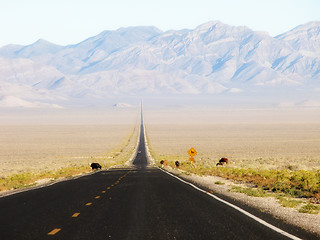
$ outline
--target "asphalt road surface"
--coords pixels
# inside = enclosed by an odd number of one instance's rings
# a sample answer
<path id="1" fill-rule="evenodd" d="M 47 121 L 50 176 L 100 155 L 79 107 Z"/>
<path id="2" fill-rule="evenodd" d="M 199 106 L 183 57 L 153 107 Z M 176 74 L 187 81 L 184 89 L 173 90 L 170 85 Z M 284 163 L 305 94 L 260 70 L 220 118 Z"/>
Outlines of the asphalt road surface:
<path id="1" fill-rule="evenodd" d="M 75 179 L 61 182 L 49 186 L 18 193 L 0 198 L 0 240 L 29 239 L 35 240 L 40 239 L 92 239 L 96 240 L 103 239 L 184 239 L 286 239 L 290 238 L 267 227 L 237 210 L 154 167 L 147 166 L 143 134 L 142 127 L 139 149 L 132 168 L 101 171 Z M 302 239 L 317 239 L 317 237 L 299 228 L 288 225 L 265 214 L 237 203 L 232 202 L 279 228 Z M 219 196 L 227 200 L 224 196 Z"/>

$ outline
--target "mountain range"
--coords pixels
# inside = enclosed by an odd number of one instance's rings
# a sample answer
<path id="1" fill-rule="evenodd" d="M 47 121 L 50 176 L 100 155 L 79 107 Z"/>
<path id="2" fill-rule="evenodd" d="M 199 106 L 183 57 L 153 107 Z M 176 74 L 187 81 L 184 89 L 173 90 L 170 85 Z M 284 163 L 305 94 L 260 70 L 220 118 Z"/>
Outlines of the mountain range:
<path id="1" fill-rule="evenodd" d="M 17 106 L 28 107 L 60 107 L 56 103 L 62 104 L 71 101 L 83 100 L 90 101 L 96 99 L 104 100 L 114 96 L 155 96 L 190 95 L 225 96 L 229 97 L 249 95 L 266 96 L 286 95 L 286 102 L 298 95 L 303 97 L 295 99 L 296 102 L 311 102 L 316 106 L 320 105 L 320 22 L 309 22 L 273 38 L 268 33 L 254 31 L 244 26 L 231 26 L 218 21 L 212 21 L 191 29 L 175 30 L 163 32 L 155 27 L 135 27 L 123 28 L 113 31 L 104 31 L 75 45 L 60 46 L 41 39 L 29 46 L 9 45 L 0 48 L 0 107 L 13 107 Z"/>

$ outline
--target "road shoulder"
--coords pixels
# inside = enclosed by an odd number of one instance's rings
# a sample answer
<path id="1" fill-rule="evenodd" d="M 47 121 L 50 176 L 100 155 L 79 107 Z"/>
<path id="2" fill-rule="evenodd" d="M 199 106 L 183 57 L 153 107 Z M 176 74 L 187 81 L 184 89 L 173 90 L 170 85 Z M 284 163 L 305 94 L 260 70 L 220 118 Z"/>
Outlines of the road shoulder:
<path id="1" fill-rule="evenodd" d="M 280 205 L 274 197 L 254 197 L 241 193 L 233 192 L 229 190 L 234 186 L 246 186 L 246 183 L 237 183 L 233 181 L 219 177 L 215 176 L 201 176 L 193 174 L 185 173 L 183 171 L 169 167 L 165 167 L 164 169 L 184 179 L 197 185 L 202 186 L 210 191 L 214 194 L 217 193 L 239 202 L 245 205 L 256 209 L 261 212 L 269 214 L 287 223 L 304 229 L 314 234 L 318 234 L 320 237 L 320 214 L 312 214 L 300 213 L 295 209 L 283 207 Z M 223 184 L 216 184 L 221 183 Z"/>

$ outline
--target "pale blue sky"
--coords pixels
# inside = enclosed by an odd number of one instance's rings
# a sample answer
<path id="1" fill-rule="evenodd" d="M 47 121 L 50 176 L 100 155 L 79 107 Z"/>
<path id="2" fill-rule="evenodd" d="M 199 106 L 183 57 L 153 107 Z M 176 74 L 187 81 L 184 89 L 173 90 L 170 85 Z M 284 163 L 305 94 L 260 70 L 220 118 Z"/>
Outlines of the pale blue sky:
<path id="1" fill-rule="evenodd" d="M 208 21 L 219 20 L 224 23 L 237 26 L 244 25 L 254 30 L 265 31 L 274 36 L 287 31 L 298 25 L 311 21 L 320 21 L 320 0 L 155 0 L 38 0 L 0 0 L 0 47 L 9 43 L 18 44 L 30 44 L 41 38 L 60 45 L 75 44 L 99 33 L 105 30 L 114 30 L 121 27 L 134 26 L 155 26 L 162 30 L 193 28 Z"/>

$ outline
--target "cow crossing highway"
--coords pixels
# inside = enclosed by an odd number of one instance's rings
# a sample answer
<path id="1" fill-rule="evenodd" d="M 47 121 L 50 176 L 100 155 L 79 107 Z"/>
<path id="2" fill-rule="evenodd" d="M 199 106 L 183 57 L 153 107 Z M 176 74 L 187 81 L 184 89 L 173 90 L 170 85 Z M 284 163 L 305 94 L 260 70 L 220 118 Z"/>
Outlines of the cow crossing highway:
<path id="1" fill-rule="evenodd" d="M 133 162 L 134 167 L 99 171 L 79 178 L 61 182 L 45 187 L 22 192 L 0 198 L 0 240 L 31 239 L 69 239 L 105 239 L 199 239 L 318 239 L 316 236 L 301 229 L 287 224 L 259 211 L 240 204 L 222 196 L 218 196 L 220 201 L 206 193 L 207 189 L 189 184 L 155 167 L 149 166 L 146 155 L 143 125 L 141 123 L 140 141 L 137 154 Z M 235 208 L 245 209 L 243 211 L 256 216 L 284 232 L 276 231 Z M 225 204 L 225 200 L 232 201 L 231 205 Z"/>

